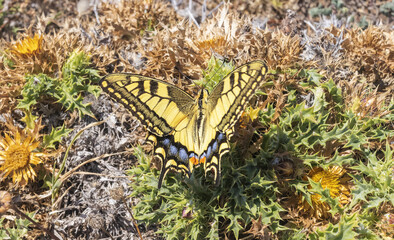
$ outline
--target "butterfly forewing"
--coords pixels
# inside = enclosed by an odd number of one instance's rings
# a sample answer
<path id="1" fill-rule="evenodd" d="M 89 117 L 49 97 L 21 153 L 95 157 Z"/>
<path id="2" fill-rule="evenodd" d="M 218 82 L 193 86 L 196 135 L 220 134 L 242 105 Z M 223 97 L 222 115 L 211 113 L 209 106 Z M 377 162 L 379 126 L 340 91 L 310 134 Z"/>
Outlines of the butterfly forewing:
<path id="1" fill-rule="evenodd" d="M 213 114 L 210 117 L 210 125 L 221 131 L 225 131 L 233 126 L 239 118 L 245 106 L 253 95 L 254 91 L 263 83 L 267 68 L 263 61 L 253 61 L 239 67 L 225 77 L 212 91 L 208 99 L 209 108 Z"/>
<path id="2" fill-rule="evenodd" d="M 218 133 L 214 141 L 216 148 L 211 142 L 208 146 L 207 153 L 210 148 L 216 150 L 212 152 L 212 157 L 208 157 L 204 163 L 205 171 L 213 170 L 215 174 L 214 176 L 217 184 L 220 177 L 220 165 L 222 156 L 229 151 L 228 139 L 232 133 L 232 128 L 239 118 L 245 106 L 252 96 L 255 90 L 263 83 L 267 68 L 263 61 L 253 61 L 239 67 L 230 73 L 219 83 L 215 87 L 212 91 L 207 100 L 207 120 L 211 128 L 213 128 Z"/>
<path id="3" fill-rule="evenodd" d="M 148 130 L 158 136 L 164 136 L 170 134 L 179 123 L 186 118 L 194 104 L 194 99 L 188 94 L 174 85 L 155 79 L 133 74 L 121 73 L 117 74 L 112 74 L 108 75 L 101 80 L 100 84 L 105 92 L 109 93 L 116 101 L 122 104 L 144 123 Z"/>

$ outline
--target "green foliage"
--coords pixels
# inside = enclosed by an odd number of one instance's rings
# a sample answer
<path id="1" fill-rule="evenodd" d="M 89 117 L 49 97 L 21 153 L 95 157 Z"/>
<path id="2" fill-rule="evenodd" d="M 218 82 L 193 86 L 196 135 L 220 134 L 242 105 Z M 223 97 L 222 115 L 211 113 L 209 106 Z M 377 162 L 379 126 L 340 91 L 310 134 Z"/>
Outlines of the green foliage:
<path id="1" fill-rule="evenodd" d="M 16 226 L 5 229 L 3 225 L 5 218 L 0 218 L 0 239 L 8 239 L 15 240 L 24 239 L 24 238 L 28 232 L 28 228 L 32 223 L 27 219 L 16 218 L 15 221 L 15 225 Z M 32 219 L 34 220 L 34 218 L 35 212 L 25 214 L 28 216 Z"/>
<path id="2" fill-rule="evenodd" d="M 25 123 L 27 128 L 33 130 L 35 127 L 37 123 L 36 124 L 36 119 L 37 121 L 38 117 L 33 115 L 31 112 L 32 111 L 24 111 L 25 115 L 21 120 Z"/>
<path id="3" fill-rule="evenodd" d="M 42 73 L 35 75 L 28 75 L 25 77 L 26 81 L 22 91 L 22 98 L 17 107 L 29 111 L 32 106 L 33 106 L 39 102 L 48 101 L 53 101 L 50 99 L 55 99 L 56 102 L 61 103 L 64 108 L 71 111 L 77 110 L 80 116 L 87 115 L 93 116 L 89 108 L 89 104 L 84 104 L 82 95 L 85 94 L 90 93 L 97 97 L 100 92 L 100 87 L 91 84 L 99 81 L 99 76 L 97 70 L 89 68 L 90 60 L 89 56 L 82 52 L 73 52 L 64 65 L 62 69 L 62 79 L 56 79 Z"/>
<path id="4" fill-rule="evenodd" d="M 317 233 L 309 235 L 310 239 L 313 240 L 327 239 L 338 240 L 350 240 L 357 239 L 356 236 L 357 234 L 352 230 L 357 226 L 358 222 L 357 216 L 358 215 L 354 214 L 353 215 L 345 216 L 341 218 L 340 222 L 334 225 L 330 223 L 328 227 L 324 230 L 317 230 Z"/>
<path id="5" fill-rule="evenodd" d="M 377 209 L 385 203 L 391 203 L 394 207 L 394 191 L 393 176 L 394 160 L 393 151 L 390 147 L 389 143 L 387 142 L 384 153 L 365 151 L 365 164 L 362 162 L 350 168 L 357 170 L 358 174 L 352 175 L 356 187 L 353 191 L 353 200 L 352 207 L 356 204 L 362 204 L 363 209 L 367 212 L 371 210 Z M 379 157 L 378 158 L 378 154 L 383 156 Z"/>
<path id="6" fill-rule="evenodd" d="M 55 144 L 60 142 L 62 138 L 63 137 L 67 136 L 72 130 L 73 129 L 68 129 L 63 125 L 62 127 L 52 128 L 52 130 L 50 134 L 44 136 L 43 139 L 43 143 L 42 143 L 45 148 L 50 148 L 54 149 L 56 148 Z"/>
<path id="7" fill-rule="evenodd" d="M 349 11 L 349 9 L 347 8 L 342 0 L 330 0 L 331 3 L 329 7 L 325 8 L 319 4 L 319 6 L 317 7 L 312 8 L 309 10 L 309 14 L 312 18 L 321 16 L 322 15 L 328 16 L 332 14 L 333 9 L 335 9 L 336 13 L 336 15 L 340 16 L 344 16 L 348 15 Z"/>
<path id="8" fill-rule="evenodd" d="M 212 56 L 208 63 L 208 65 L 207 70 L 203 71 L 203 79 L 201 80 L 195 80 L 194 82 L 195 84 L 204 88 L 211 92 L 216 85 L 228 74 L 233 70 L 234 70 L 234 66 L 230 63 L 227 63 L 218 59 L 213 56 Z"/>
<path id="9" fill-rule="evenodd" d="M 158 171 L 151 169 L 150 158 L 144 154 L 141 148 L 136 148 L 135 153 L 140 163 L 137 167 L 131 169 L 129 174 L 133 176 L 132 195 L 141 199 L 134 209 L 137 219 L 149 225 L 159 224 L 159 233 L 163 233 L 166 239 L 221 239 L 226 237 L 238 239 L 244 236 L 246 231 L 251 230 L 252 220 L 258 221 L 269 233 L 284 239 L 297 239 L 301 238 L 322 239 L 354 239 L 361 236 L 379 236 L 379 231 L 376 227 L 377 220 L 382 213 L 377 213 L 383 204 L 393 204 L 392 172 L 393 168 L 393 152 L 386 140 L 394 137 L 394 131 L 389 127 L 393 117 L 393 101 L 386 107 L 387 113 L 382 116 L 374 116 L 362 117 L 346 107 L 341 90 L 331 79 L 323 82 L 323 76 L 312 70 L 303 70 L 296 77 L 303 79 L 299 84 L 307 92 L 302 94 L 312 95 L 311 101 L 295 89 L 288 87 L 288 100 L 276 124 L 272 121 L 275 112 L 272 105 L 267 106 L 264 113 L 260 113 L 259 120 L 266 130 L 255 133 L 262 136 L 260 152 L 250 157 L 240 156 L 240 151 L 233 147 L 231 152 L 222 158 L 222 180 L 219 187 L 215 187 L 209 177 L 205 177 L 201 168 L 196 168 L 190 179 L 183 178 L 178 174 L 169 174 L 164 185 L 158 190 Z M 331 214 L 339 216 L 341 220 L 306 236 L 295 223 L 283 225 L 283 216 L 289 208 L 281 199 L 296 194 L 301 195 L 311 205 L 311 196 L 317 193 L 321 195 L 321 200 L 329 205 Z M 351 204 L 344 206 L 339 205 L 339 199 L 331 197 L 329 189 L 323 189 L 320 182 L 302 180 L 304 175 L 313 167 L 327 168 L 336 165 L 352 170 L 354 182 L 353 199 Z M 294 163 L 293 178 L 289 181 L 283 181 L 274 169 L 278 156 L 285 156 Z M 370 151 L 371 143 L 386 145 L 383 151 Z M 361 204 L 362 209 L 355 215 L 353 207 Z M 371 219 L 371 213 L 375 214 L 375 218 Z"/>
<path id="10" fill-rule="evenodd" d="M 56 144 L 60 142 L 62 138 L 67 136 L 72 130 L 70 129 L 65 128 L 64 124 L 62 127 L 52 128 L 51 133 L 48 134 L 43 136 L 43 140 L 41 144 L 42 149 L 43 148 L 47 148 L 56 149 Z M 25 115 L 21 120 L 26 124 L 26 128 L 33 130 L 37 127 L 37 124 L 41 124 L 41 120 L 37 121 L 38 117 L 33 115 L 30 111 L 25 110 Z"/>
<path id="11" fill-rule="evenodd" d="M 317 7 L 309 9 L 309 13 L 310 17 L 314 18 L 315 17 L 320 17 L 318 16 L 323 15 L 327 16 L 331 14 L 332 12 L 333 11 L 329 8 L 324 8 L 320 6 L 318 7 Z"/>
<path id="12" fill-rule="evenodd" d="M 307 202 L 311 204 L 311 194 L 317 193 L 321 195 L 321 201 L 329 204 L 331 214 L 340 214 L 346 221 L 330 226 L 324 231 L 320 231 L 315 235 L 310 235 L 311 239 L 338 239 L 342 236 L 346 239 L 354 239 L 355 235 L 362 235 L 360 229 L 364 229 L 371 235 L 378 235 L 379 231 L 377 231 L 374 224 L 366 220 L 362 228 L 354 223 L 354 217 L 347 214 L 356 205 L 362 203 L 363 209 L 360 218 L 372 215 L 370 210 L 378 211 L 383 203 L 393 205 L 394 194 L 392 181 L 393 161 L 393 151 L 387 143 L 384 153 L 379 153 L 385 157 L 377 158 L 377 152 L 371 152 L 369 148 L 371 143 L 383 143 L 394 136 L 394 131 L 389 127 L 393 117 L 393 102 L 386 107 L 389 114 L 382 116 L 360 118 L 357 113 L 345 108 L 341 91 L 331 79 L 325 82 L 321 81 L 322 76 L 313 71 L 303 71 L 299 74 L 308 80 L 300 85 L 307 87 L 314 97 L 313 104 L 297 101 L 299 93 L 290 90 L 289 103 L 276 126 L 272 126 L 263 138 L 262 152 L 290 152 L 292 156 L 301 161 L 304 167 L 311 168 L 315 166 L 326 168 L 333 165 L 345 166 L 357 171 L 353 176 L 355 186 L 352 203 L 344 209 L 340 207 L 337 199 L 332 199 L 328 189 L 322 189 L 321 185 L 310 180 L 308 184 L 301 180 L 295 179 L 289 186 L 301 194 Z M 301 170 L 294 169 L 296 173 Z M 269 122 L 266 118 L 263 122 Z M 309 185 L 310 189 L 305 188 Z"/>
<path id="13" fill-rule="evenodd" d="M 276 202 L 275 195 L 276 191 L 274 177 L 270 171 L 263 171 L 267 159 L 261 157 L 243 162 L 229 161 L 235 157 L 233 152 L 229 158 L 224 158 L 222 162 L 222 182 L 220 187 L 214 187 L 211 181 L 205 179 L 201 169 L 197 169 L 191 179 L 185 179 L 185 183 L 181 181 L 179 175 L 168 175 L 167 183 L 158 191 L 158 173 L 150 168 L 150 161 L 141 148 L 135 148 L 135 153 L 140 162 L 139 166 L 130 170 L 129 174 L 133 176 L 132 188 L 134 189 L 132 196 L 141 196 L 141 201 L 135 206 L 136 218 L 149 224 L 161 224 L 159 233 L 164 233 L 167 239 L 219 239 L 219 233 L 225 230 L 226 234 L 238 238 L 245 228 L 252 220 L 260 217 L 263 223 L 271 227 L 272 231 L 276 232 L 283 229 L 279 224 L 282 207 Z"/>
<path id="14" fill-rule="evenodd" d="M 392 0 L 391 2 L 387 2 L 381 5 L 380 4 L 379 11 L 389 16 L 394 12 L 394 1 Z"/>

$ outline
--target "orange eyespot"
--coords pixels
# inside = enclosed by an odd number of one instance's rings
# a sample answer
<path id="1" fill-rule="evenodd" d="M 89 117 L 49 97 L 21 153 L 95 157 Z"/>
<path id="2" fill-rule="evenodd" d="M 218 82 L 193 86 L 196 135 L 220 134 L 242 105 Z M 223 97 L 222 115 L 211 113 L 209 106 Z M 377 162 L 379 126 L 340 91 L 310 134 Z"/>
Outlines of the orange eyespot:
<path id="1" fill-rule="evenodd" d="M 202 164 L 205 163 L 206 159 L 205 155 L 204 157 L 203 157 L 200 159 L 199 159 L 195 157 L 193 157 L 189 158 L 189 161 L 194 165 Z"/>
<path id="2" fill-rule="evenodd" d="M 193 165 L 197 165 L 199 162 L 197 158 L 195 157 L 190 158 L 189 160 Z"/>

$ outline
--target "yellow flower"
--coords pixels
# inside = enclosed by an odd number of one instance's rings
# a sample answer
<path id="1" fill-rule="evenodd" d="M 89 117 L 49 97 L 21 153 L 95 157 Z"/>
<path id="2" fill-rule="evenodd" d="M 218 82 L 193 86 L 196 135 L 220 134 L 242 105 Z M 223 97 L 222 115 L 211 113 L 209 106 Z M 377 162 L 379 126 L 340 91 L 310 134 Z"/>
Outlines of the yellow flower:
<path id="1" fill-rule="evenodd" d="M 35 34 L 33 38 L 29 37 L 27 37 L 21 40 L 14 44 L 13 48 L 13 52 L 20 55 L 32 55 L 39 51 L 41 49 L 42 41 L 43 39 L 41 35 Z"/>
<path id="2" fill-rule="evenodd" d="M 246 128 L 248 124 L 252 122 L 256 119 L 258 118 L 259 114 L 260 108 L 253 109 L 251 106 L 249 109 L 243 112 L 241 116 L 239 122 L 240 120 L 240 127 L 242 128 Z"/>
<path id="3" fill-rule="evenodd" d="M 320 182 L 323 189 L 330 189 L 330 196 L 333 198 L 338 198 L 340 205 L 342 206 L 346 204 L 350 201 L 350 177 L 346 174 L 346 170 L 338 166 L 328 167 L 327 171 L 322 169 L 323 168 L 317 167 L 313 168 L 304 178 L 304 180 L 311 179 L 315 182 Z M 327 218 L 329 214 L 330 207 L 328 203 L 321 201 L 321 195 L 317 193 L 313 193 L 311 197 L 312 206 L 305 200 L 300 200 L 300 209 L 306 212 L 312 213 L 315 217 L 320 218 Z M 309 189 L 313 187 L 308 186 Z"/>
<path id="4" fill-rule="evenodd" d="M 36 165 L 42 162 L 40 158 L 43 154 L 39 152 L 32 152 L 39 146 L 39 142 L 34 140 L 31 136 L 26 136 L 22 135 L 18 130 L 15 135 L 14 139 L 7 134 L 6 133 L 4 138 L 0 138 L 0 171 L 4 178 L 8 176 L 8 175 L 12 175 L 13 181 L 15 183 L 24 185 L 28 183 L 29 178 L 33 180 L 36 174 L 31 165 L 33 164 Z"/>

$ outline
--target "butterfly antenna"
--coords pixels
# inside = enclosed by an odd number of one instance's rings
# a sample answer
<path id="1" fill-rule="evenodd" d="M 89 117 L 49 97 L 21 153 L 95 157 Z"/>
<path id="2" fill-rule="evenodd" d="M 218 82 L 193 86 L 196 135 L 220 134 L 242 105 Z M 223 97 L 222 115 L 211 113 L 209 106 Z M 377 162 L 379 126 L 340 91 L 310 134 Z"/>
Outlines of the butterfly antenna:
<path id="1" fill-rule="evenodd" d="M 188 76 L 182 72 L 182 71 L 178 66 L 177 64 L 175 67 L 175 68 L 180 74 L 182 76 L 186 79 L 193 83 L 193 79 L 192 79 Z M 195 91 L 192 92 L 195 94 L 197 94 L 197 92 Z"/>
<path id="2" fill-rule="evenodd" d="M 183 73 L 181 69 L 176 65 L 175 68 L 182 76 L 188 80 L 192 81 L 192 79 L 190 77 Z"/>

